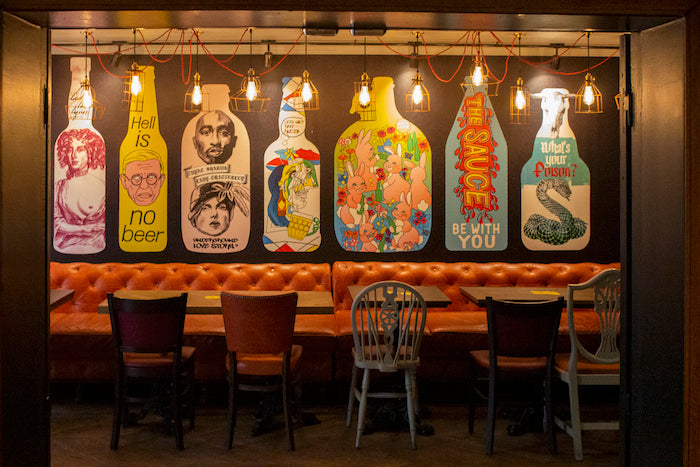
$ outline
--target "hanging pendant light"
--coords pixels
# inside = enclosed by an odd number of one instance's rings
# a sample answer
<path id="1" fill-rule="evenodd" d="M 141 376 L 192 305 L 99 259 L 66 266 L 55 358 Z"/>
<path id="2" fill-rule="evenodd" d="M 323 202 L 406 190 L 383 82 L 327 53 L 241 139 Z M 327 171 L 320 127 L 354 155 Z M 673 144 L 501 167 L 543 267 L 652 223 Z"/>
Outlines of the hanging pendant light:
<path id="1" fill-rule="evenodd" d="M 468 87 L 474 93 L 474 87 L 482 86 L 486 88 L 486 94 L 489 96 L 498 96 L 498 89 L 500 82 L 489 80 L 489 72 L 483 52 L 480 40 L 480 32 L 476 32 L 476 38 L 473 47 L 476 46 L 476 56 L 473 58 L 470 73 L 460 85 L 466 93 Z"/>
<path id="2" fill-rule="evenodd" d="M 603 113 L 602 94 L 594 83 L 595 79 L 589 71 L 587 72 L 584 79 L 584 83 L 579 89 L 575 96 L 575 113 Z M 590 70 L 590 32 L 587 32 L 587 69 Z"/>
<path id="3" fill-rule="evenodd" d="M 530 113 L 530 95 L 527 89 L 524 85 L 523 79 L 520 75 L 521 51 L 521 39 L 523 35 L 522 33 L 517 33 L 516 35 L 518 39 L 518 57 L 519 61 L 518 70 L 519 75 L 516 82 L 516 86 L 511 86 L 510 91 L 510 122 L 514 124 L 525 124 L 529 123 Z"/>
<path id="4" fill-rule="evenodd" d="M 88 52 L 88 46 L 87 39 L 90 34 L 89 30 L 83 30 L 85 41 L 85 54 L 84 77 L 76 94 L 70 98 L 71 102 L 77 102 L 78 108 L 74 108 L 72 112 L 67 108 L 66 110 L 75 117 L 79 115 L 83 116 L 87 120 L 100 120 L 104 113 L 104 106 L 95 99 L 95 92 L 90 82 L 88 74 L 90 69 L 90 64 Z"/>
<path id="5" fill-rule="evenodd" d="M 307 65 L 307 55 L 308 50 L 307 39 L 307 32 L 304 28 L 305 41 L 304 42 L 305 49 L 304 54 L 304 71 L 302 75 L 301 88 L 301 94 L 303 105 L 305 110 L 318 110 L 320 106 L 318 91 L 316 87 L 311 80 Z"/>
<path id="6" fill-rule="evenodd" d="M 404 109 L 408 112 L 430 112 L 430 95 L 423 83 L 423 79 L 419 71 L 418 51 L 420 32 L 416 32 L 416 42 L 413 44 L 414 48 L 412 58 L 415 62 L 416 72 L 410 86 L 409 90 L 406 94 L 405 99 L 406 104 Z"/>
<path id="7" fill-rule="evenodd" d="M 366 71 L 367 66 L 366 43 L 366 36 L 364 39 L 363 66 L 364 68 L 360 82 L 354 82 L 355 93 L 359 107 L 357 110 L 360 116 L 361 120 L 376 120 L 376 103 L 375 94 L 371 87 L 370 78 Z"/>
<path id="8" fill-rule="evenodd" d="M 252 44 L 253 46 L 252 36 L 253 28 L 249 28 L 250 34 L 250 65 L 248 70 L 241 83 L 241 89 L 232 97 L 229 106 L 232 111 L 247 112 L 263 112 L 267 110 L 267 106 L 270 102 L 270 98 L 262 96 L 261 86 L 259 78 L 256 74 L 252 62 Z"/>
<path id="9" fill-rule="evenodd" d="M 184 111 L 191 113 L 199 113 L 202 109 L 205 98 L 209 98 L 202 91 L 201 77 L 198 71 L 198 61 L 199 53 L 198 53 L 201 31 L 197 30 L 193 30 L 197 40 L 196 49 L 195 64 L 195 70 L 196 70 L 191 86 L 185 94 Z M 205 106 L 208 110 L 208 101 Z"/>
<path id="10" fill-rule="evenodd" d="M 138 64 L 136 56 L 136 33 L 139 28 L 133 28 L 133 59 L 132 64 L 129 70 L 127 70 L 127 78 L 124 83 L 122 102 L 127 105 L 130 110 L 139 112 L 143 110 L 143 96 L 141 78 L 143 70 Z"/>

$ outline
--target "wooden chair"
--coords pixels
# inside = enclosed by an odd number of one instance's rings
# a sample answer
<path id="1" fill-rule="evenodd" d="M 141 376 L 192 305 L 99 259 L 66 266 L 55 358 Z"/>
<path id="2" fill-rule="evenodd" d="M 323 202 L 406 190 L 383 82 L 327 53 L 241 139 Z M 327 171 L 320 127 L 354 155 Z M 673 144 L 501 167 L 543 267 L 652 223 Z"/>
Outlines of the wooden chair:
<path id="1" fill-rule="evenodd" d="M 353 301 L 351 311 L 354 344 L 353 355 L 354 361 L 350 387 L 346 426 L 350 426 L 355 398 L 359 401 L 357 433 L 355 446 L 359 448 L 359 441 L 364 427 L 368 397 L 381 398 L 405 398 L 406 402 L 412 446 L 415 450 L 417 398 L 416 369 L 419 364 L 419 352 L 426 319 L 426 305 L 421 295 L 412 287 L 404 283 L 392 281 L 385 281 L 373 284 L 365 288 Z M 370 373 L 373 369 L 385 373 L 404 372 L 404 392 L 370 392 Z M 361 389 L 357 389 L 357 376 L 359 368 L 364 370 Z"/>
<path id="2" fill-rule="evenodd" d="M 567 314 L 569 332 L 571 343 L 571 354 L 557 354 L 555 364 L 556 376 L 569 386 L 570 422 L 557 417 L 555 423 L 573 438 L 575 460 L 583 460 L 582 439 L 582 430 L 619 430 L 619 421 L 600 421 L 582 422 L 579 405 L 579 386 L 587 385 L 598 386 L 620 386 L 620 353 L 617 342 L 620 330 L 620 310 L 621 276 L 619 270 L 611 269 L 601 272 L 584 283 L 568 285 L 567 290 L 568 297 Z M 594 310 L 598 316 L 600 328 L 600 336 L 597 349 L 591 351 L 579 340 L 576 331 L 576 318 L 572 303 L 574 291 L 592 287 L 594 290 Z"/>
<path id="3" fill-rule="evenodd" d="M 507 378 L 511 383 L 533 381 L 544 383 L 544 430 L 550 432 L 551 453 L 556 453 L 556 442 L 553 419 L 551 381 L 552 381 L 556 343 L 562 310 L 564 306 L 563 297 L 557 300 L 534 302 L 522 302 L 500 301 L 487 297 L 487 314 L 489 350 L 470 350 L 472 366 L 471 377 L 471 389 L 469 397 L 469 433 L 473 433 L 474 427 L 476 384 L 476 376 L 488 370 L 488 406 L 487 425 L 485 437 L 485 453 L 490 456 L 493 452 L 493 448 L 497 400 L 500 383 Z"/>
<path id="4" fill-rule="evenodd" d="M 173 420 L 165 420 L 173 423 L 177 449 L 184 449 L 182 419 L 184 410 L 189 414 L 190 428 L 194 428 L 194 361 L 195 347 L 182 346 L 184 322 L 186 311 L 187 293 L 175 297 L 149 300 L 117 298 L 107 293 L 108 304 L 116 352 L 115 394 L 111 449 L 117 450 L 121 425 L 127 425 L 129 420 L 129 405 L 134 403 L 147 404 L 159 404 L 166 400 Z M 137 382 L 145 382 L 153 384 L 165 382 L 167 389 L 164 394 L 149 395 L 145 396 L 129 392 L 130 385 Z"/>
<path id="5" fill-rule="evenodd" d="M 222 292 L 221 297 L 228 353 L 227 359 L 229 391 L 227 443 L 227 449 L 232 449 L 237 413 L 237 404 L 236 391 L 281 391 L 282 396 L 289 451 L 295 449 L 290 391 L 294 385 L 298 389 L 294 391 L 297 414 L 301 414 L 299 391 L 300 377 L 300 365 L 303 349 L 301 345 L 293 345 L 293 338 L 297 299 L 297 292 L 260 296 L 253 296 Z"/>

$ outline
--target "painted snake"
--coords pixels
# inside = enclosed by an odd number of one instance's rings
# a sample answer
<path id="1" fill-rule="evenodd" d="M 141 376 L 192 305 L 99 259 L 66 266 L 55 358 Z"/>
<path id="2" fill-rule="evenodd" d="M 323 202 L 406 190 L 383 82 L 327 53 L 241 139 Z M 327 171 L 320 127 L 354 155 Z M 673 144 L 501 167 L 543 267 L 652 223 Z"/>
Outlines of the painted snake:
<path id="1" fill-rule="evenodd" d="M 548 189 L 553 189 L 568 200 L 571 195 L 571 190 L 567 182 L 562 179 L 543 179 L 537 184 L 536 194 L 539 201 L 547 210 L 559 217 L 560 222 L 545 217 L 539 214 L 532 214 L 522 228 L 527 237 L 553 245 L 561 245 L 572 239 L 579 238 L 585 234 L 588 225 L 582 219 L 573 217 L 570 211 L 550 197 L 547 193 Z"/>

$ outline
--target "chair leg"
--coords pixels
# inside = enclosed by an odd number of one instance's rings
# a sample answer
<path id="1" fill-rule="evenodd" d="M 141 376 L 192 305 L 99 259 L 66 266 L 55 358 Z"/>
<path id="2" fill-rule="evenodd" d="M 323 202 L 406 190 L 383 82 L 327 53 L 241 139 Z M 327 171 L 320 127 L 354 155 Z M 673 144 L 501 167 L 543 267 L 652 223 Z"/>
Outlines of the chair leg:
<path id="1" fill-rule="evenodd" d="M 485 440 L 485 453 L 490 456 L 493 452 L 493 447 L 495 427 L 495 420 L 496 416 L 495 411 L 496 383 L 495 378 L 491 377 L 489 379 L 488 410 L 486 435 Z"/>
<path id="2" fill-rule="evenodd" d="M 180 390 L 179 385 L 175 384 L 173 387 L 172 408 L 173 416 L 173 421 L 175 434 L 176 444 L 177 449 L 182 450 L 184 449 L 184 439 L 182 421 L 182 408 L 181 403 Z"/>
<path id="3" fill-rule="evenodd" d="M 548 429 L 550 440 L 550 447 L 552 454 L 557 454 L 556 429 L 554 422 L 554 416 L 552 390 L 552 378 L 551 374 L 548 374 L 545 380 L 545 414 L 544 412 L 545 433 Z"/>
<path id="4" fill-rule="evenodd" d="M 369 387 L 369 376 L 370 370 L 365 367 L 362 382 L 362 389 L 361 398 L 359 404 L 358 417 L 358 421 L 355 446 L 359 449 L 359 440 L 364 428 L 365 419 L 367 404 L 367 395 Z"/>
<path id="5" fill-rule="evenodd" d="M 122 420 L 123 398 L 122 380 L 118 375 L 116 378 L 114 390 L 115 391 L 114 396 L 113 421 L 111 441 L 111 450 L 118 450 L 118 445 Z"/>
<path id="6" fill-rule="evenodd" d="M 571 424 L 574 452 L 575 460 L 583 460 L 582 440 L 581 425 L 579 404 L 578 385 L 575 379 L 571 378 L 569 382 L 569 397 L 571 417 Z"/>
<path id="7" fill-rule="evenodd" d="M 228 377 L 228 385 L 229 389 L 228 398 L 228 420 L 227 433 L 226 448 L 230 450 L 231 448 L 232 450 L 234 431 L 236 424 L 237 410 L 235 394 L 235 383 L 236 383 L 233 370 L 230 369 Z"/>
<path id="8" fill-rule="evenodd" d="M 346 427 L 349 427 L 351 422 L 353 408 L 354 408 L 356 384 L 357 384 L 357 375 L 358 369 L 353 363 L 349 393 L 347 414 L 346 419 Z"/>
<path id="9" fill-rule="evenodd" d="M 468 382 L 468 402 L 469 406 L 468 417 L 468 430 L 469 434 L 474 434 L 475 407 L 476 393 L 475 383 L 476 379 L 470 376 Z"/>
<path id="10" fill-rule="evenodd" d="M 284 364 L 283 375 L 282 393 L 283 403 L 283 409 L 288 440 L 289 450 L 294 452 L 295 448 L 293 429 L 292 416 L 290 406 L 290 400 L 289 363 L 287 359 L 286 359 Z"/>
<path id="11" fill-rule="evenodd" d="M 405 377 L 407 411 L 409 422 L 409 427 L 410 431 L 412 448 L 416 450 L 416 444 L 415 440 L 416 436 L 416 427 L 414 399 L 413 384 L 413 370 L 407 368 L 404 373 Z"/>

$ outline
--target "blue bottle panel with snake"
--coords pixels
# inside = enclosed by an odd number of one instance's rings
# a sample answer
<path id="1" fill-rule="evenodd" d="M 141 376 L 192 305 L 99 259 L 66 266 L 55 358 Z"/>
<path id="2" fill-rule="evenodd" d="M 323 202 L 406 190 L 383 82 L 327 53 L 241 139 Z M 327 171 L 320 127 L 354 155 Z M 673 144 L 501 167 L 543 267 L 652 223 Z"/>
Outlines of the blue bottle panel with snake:
<path id="1" fill-rule="evenodd" d="M 532 96 L 542 99 L 542 125 L 536 135 L 531 158 L 526 162 L 521 172 L 521 237 L 524 245 L 531 250 L 580 250 L 586 247 L 590 239 L 590 171 L 579 155 L 576 139 L 568 123 L 569 93 L 566 89 L 556 89 L 548 88 Z"/>

